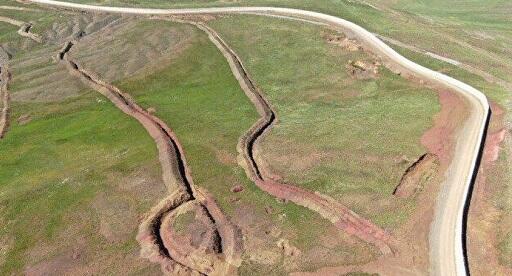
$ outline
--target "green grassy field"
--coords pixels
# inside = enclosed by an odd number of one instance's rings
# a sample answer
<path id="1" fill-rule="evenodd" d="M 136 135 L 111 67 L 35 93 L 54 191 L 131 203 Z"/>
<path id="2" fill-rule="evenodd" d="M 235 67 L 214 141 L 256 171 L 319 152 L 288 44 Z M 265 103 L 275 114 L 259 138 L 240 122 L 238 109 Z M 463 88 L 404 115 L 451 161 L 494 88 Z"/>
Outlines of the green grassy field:
<path id="1" fill-rule="evenodd" d="M 154 194 L 140 199 L 138 190 L 125 188 L 118 177 L 140 172 L 144 177 L 158 181 L 153 188 L 164 190 L 159 181 L 160 173 L 154 144 L 141 127 L 108 103 L 98 102 L 96 93 L 91 91 L 84 96 L 65 102 L 45 105 L 13 103 L 12 107 L 14 120 L 23 114 L 30 114 L 32 121 L 22 126 L 13 122 L 8 134 L 0 143 L 0 179 L 0 216 L 2 223 L 0 235 L 5 242 L 2 253 L 4 261 L 1 267 L 0 274 L 22 273 L 25 264 L 35 264 L 72 250 L 78 240 L 86 241 L 82 252 L 88 262 L 105 258 L 99 266 L 103 273 L 120 273 L 122 265 L 112 260 L 121 256 L 132 259 L 134 269 L 146 267 L 143 260 L 131 257 L 139 250 L 135 237 L 138 223 L 125 223 L 126 229 L 118 229 L 121 240 L 112 243 L 99 235 L 99 222 L 102 218 L 99 209 L 92 207 L 100 194 L 112 196 L 112 204 L 130 205 L 127 219 L 134 219 L 157 202 L 161 194 Z M 37 249 L 47 247 L 48 253 L 42 254 L 34 253 Z M 110 262 L 113 267 L 103 267 Z"/>
<path id="2" fill-rule="evenodd" d="M 3 223 L 0 238 L 5 245 L 0 257 L 2 274 L 21 273 L 27 268 L 48 269 L 55 267 L 62 269 L 70 268 L 61 263 L 69 261 L 72 270 L 95 263 L 97 273 L 116 274 L 129 271 L 137 273 L 154 272 L 156 268 L 138 257 L 138 246 L 135 239 L 138 218 L 166 194 L 160 182 L 160 172 L 153 143 L 142 128 L 134 121 L 114 108 L 110 103 L 93 91 L 82 91 L 79 96 L 65 101 L 45 104 L 12 102 L 13 124 L 5 140 L 0 143 L 0 177 L 0 218 Z M 284 237 L 304 252 L 319 246 L 318 239 L 334 228 L 315 213 L 290 203 L 282 203 L 262 192 L 251 183 L 236 162 L 236 146 L 238 139 L 258 117 L 252 105 L 240 89 L 223 57 L 201 32 L 191 47 L 171 64 L 160 71 L 151 73 L 145 72 L 138 78 L 116 82 L 119 86 L 134 95 L 143 107 L 156 107 L 157 114 L 173 128 L 183 144 L 196 184 L 209 190 L 219 202 L 224 211 L 236 219 L 252 219 L 249 225 L 258 236 L 254 250 L 261 250 L 268 247 L 277 252 L 276 237 L 270 237 L 265 232 L 272 227 L 277 227 Z M 336 233 L 338 245 L 329 249 L 330 254 L 338 257 L 335 261 L 310 260 L 306 254 L 301 264 L 301 269 L 313 269 L 323 266 L 367 261 L 376 253 L 372 248 Z M 255 270 L 276 274 L 285 274 L 281 259 L 272 265 L 263 265 L 250 259 L 250 255 L 245 255 L 241 274 L 248 274 Z M 17 52 L 12 67 L 14 78 L 11 89 L 14 96 L 24 86 L 16 80 L 19 68 L 36 71 L 39 67 L 20 67 L 15 64 L 30 58 L 30 48 Z M 244 185 L 244 192 L 237 194 L 238 202 L 232 203 L 234 196 L 229 189 L 236 184 Z M 25 125 L 20 125 L 14 120 L 29 113 L 32 121 Z M 58 45 L 36 46 L 49 51 L 57 51 Z M 76 250 L 82 253 L 77 260 L 69 260 Z M 273 211 L 271 215 L 266 214 L 265 207 Z M 131 265 L 120 265 L 129 259 Z M 60 65 L 44 64 L 45 68 Z M 302 227 L 304 221 L 308 221 L 308 227 Z M 131 36 L 123 39 L 135 39 Z"/>
<path id="3" fill-rule="evenodd" d="M 214 0 L 204 1 L 200 0 L 180 1 L 160 1 L 136 0 L 132 1 L 114 0 L 105 1 L 83 0 L 74 0 L 70 2 L 86 3 L 104 5 L 148 7 L 164 8 L 173 7 L 179 8 L 192 7 L 227 6 L 262 6 L 266 5 L 307 9 L 334 15 L 350 20 L 378 34 L 391 37 L 412 45 L 465 62 L 511 82 L 512 63 L 508 57 L 511 53 L 508 46 L 512 39 L 512 35 L 510 26 L 511 20 L 508 15 L 512 9 L 509 2 L 505 0 L 465 0 L 454 3 L 439 0 L 433 1 L 413 1 L 409 0 L 393 1 L 370 1 L 297 0 L 278 1 L 274 0 L 247 0 L 232 2 Z M 493 42 L 489 43 L 488 36 L 492 37 Z M 437 43 L 444 40 L 450 43 Z M 373 7 L 365 3 L 373 3 Z M 477 19 L 472 15 L 477 13 Z"/>
<path id="4" fill-rule="evenodd" d="M 438 108 L 434 93 L 415 86 L 383 69 L 378 80 L 352 81 L 344 72 L 348 59 L 365 58 L 360 54 L 347 54 L 323 41 L 322 31 L 315 27 L 273 19 L 252 17 L 226 17 L 211 23 L 238 52 L 278 112 L 279 122 L 262 143 L 262 147 L 273 162 L 273 168 L 293 183 L 334 196 L 358 212 L 389 228 L 398 227 L 408 216 L 415 204 L 414 200 L 389 201 L 389 195 L 406 165 L 393 164 L 396 157 L 405 154 L 411 160 L 425 151 L 417 142 Z M 100 268 L 102 273 L 121 273 L 119 254 L 135 259 L 134 268 L 142 272 L 148 265 L 135 257 L 138 246 L 134 240 L 135 224 L 128 226 L 124 238 L 113 243 L 97 236 L 105 217 L 125 214 L 104 210 L 118 206 L 135 206 L 136 211 L 126 208 L 132 217 L 145 212 L 159 197 L 158 193 L 144 200 L 136 199 L 137 191 L 123 190 L 119 174 L 131 175 L 125 181 L 133 181 L 141 173 L 139 167 L 149 168 L 141 177 L 160 181 L 154 146 L 142 128 L 90 91 L 84 95 L 64 102 L 46 105 L 13 103 L 13 118 L 30 113 L 34 121 L 24 126 L 14 124 L 5 140 L 0 143 L 0 168 L 0 223 L 0 242 L 8 245 L 0 253 L 0 274 L 21 273 L 24 266 L 55 257 L 72 249 L 69 241 L 58 243 L 66 233 L 76 234 L 80 228 L 86 245 L 84 262 L 92 262 L 98 258 L 107 259 Z M 326 234 L 329 224 L 310 211 L 291 204 L 279 203 L 254 187 L 236 163 L 236 143 L 238 138 L 257 118 L 254 109 L 243 95 L 222 57 L 203 36 L 168 68 L 135 79 L 118 81 L 118 85 L 133 95 L 145 107 L 155 107 L 158 115 L 174 129 L 183 144 L 196 184 L 209 190 L 228 214 L 240 218 L 240 205 L 253 206 L 252 216 L 285 229 L 283 235 L 304 251 L 318 246 L 318 238 Z M 150 7 L 184 7 L 242 5 L 267 5 L 302 8 L 336 15 L 355 22 L 372 31 L 438 54 L 458 60 L 511 83 L 512 64 L 510 45 L 512 38 L 510 2 L 505 0 L 419 1 L 368 1 L 378 8 L 356 1 L 319 0 L 189 1 L 110 0 L 106 1 L 73 0 L 77 2 L 110 5 Z M 393 47 L 411 60 L 469 83 L 503 106 L 509 105 L 509 96 L 506 89 L 456 67 L 398 47 Z M 70 18 L 53 13 L 20 12 L 0 9 L 0 15 L 35 22 L 33 32 L 42 33 L 56 21 L 64 22 Z M 359 244 L 342 244 L 332 252 L 348 263 L 360 262 L 375 252 Z M 494 186 L 510 195 L 508 161 L 503 155 L 499 160 L 500 176 L 488 178 Z M 281 274 L 285 272 L 279 265 L 259 266 L 246 255 L 242 275 L 256 269 L 262 273 Z M 510 265 L 512 234 L 501 228 L 499 236 L 502 263 Z M 0 22 L 0 43 L 14 41 L 18 45 L 25 40 L 16 34 L 17 28 Z M 504 215 L 510 214 L 510 200 L 497 191 L 492 201 Z M 245 192 L 234 195 L 228 191 L 235 183 L 244 186 Z M 322 264 L 308 262 L 305 255 L 302 269 L 313 269 Z M 40 245 L 49 248 L 46 253 L 30 253 Z M 0 0 L 0 5 L 22 5 L 14 1 Z M 104 206 L 104 198 L 113 198 L 114 205 Z M 264 207 L 271 207 L 275 213 L 266 216 Z M 17 54 L 19 59 L 27 54 L 24 47 Z M 24 84 L 13 81 L 14 92 Z M 307 221 L 316 227 L 297 227 Z M 264 232 L 264 226 L 253 224 L 257 231 Z M 106 120 L 112 117 L 115 125 Z M 236 196 L 239 203 L 231 203 Z M 103 255 L 92 256 L 101 251 Z"/>
<path id="5" fill-rule="evenodd" d="M 254 107 L 247 98 L 232 75 L 228 65 L 224 58 L 207 38 L 200 32 L 199 40 L 193 48 L 189 49 L 169 67 L 143 78 L 136 78 L 118 83 L 119 87 L 133 95 L 138 103 L 147 108 L 152 107 L 156 108 L 156 114 L 165 121 L 175 131 L 184 147 L 186 157 L 191 169 L 195 184 L 206 189 L 213 194 L 223 210 L 235 219 L 235 223 L 242 219 L 239 211 L 249 207 L 252 211 L 246 215 L 256 217 L 253 227 L 255 232 L 264 230 L 260 224 L 262 219 L 280 228 L 284 236 L 302 251 L 306 251 L 318 245 L 318 238 L 332 227 L 329 222 L 320 218 L 316 213 L 290 203 L 279 203 L 274 198 L 263 192 L 247 179 L 244 171 L 236 162 L 236 146 L 239 138 L 259 118 Z M 248 273 L 253 269 L 264 272 L 282 273 L 280 265 L 272 266 L 259 266 L 249 260 L 251 251 L 248 247 L 242 270 Z M 373 253 L 367 248 L 356 242 L 356 247 L 347 244 L 332 254 L 345 254 L 351 249 L 356 258 L 369 258 Z M 235 185 L 243 185 L 244 191 L 235 195 L 229 191 Z M 273 247 L 274 238 L 268 236 L 267 246 Z M 274 210 L 272 215 L 265 214 L 265 207 Z M 340 262 L 351 262 L 353 258 L 339 258 Z M 309 266 L 309 260 L 304 259 L 303 269 Z M 238 198 L 238 202 L 232 203 L 234 197 Z M 304 227 L 304 221 L 308 221 L 308 227 Z M 315 268 L 317 264 L 309 268 Z"/>
<path id="6" fill-rule="evenodd" d="M 245 62 L 249 70 L 276 110 L 279 121 L 262 142 L 263 154 L 272 169 L 291 183 L 335 197 L 355 211 L 387 228 L 394 228 L 404 221 L 414 205 L 414 200 L 398 200 L 391 195 L 408 165 L 394 161 L 404 155 L 413 161 L 426 151 L 419 143 L 421 135 L 430 127 L 432 115 L 439 110 L 436 93 L 412 84 L 382 67 L 378 79 L 356 80 L 351 77 L 345 67 L 352 60 L 372 60 L 369 56 L 361 51 L 347 52 L 340 47 L 328 43 L 324 37 L 332 32 L 302 23 L 253 16 L 249 17 L 234 16 L 216 20 L 211 24 L 234 48 Z M 231 28 L 235 25 L 241 28 Z"/>
<path id="7" fill-rule="evenodd" d="M 5 42 L 10 41 L 17 35 L 16 33 L 19 28 L 15 26 L 4 22 L 0 22 L 0 42 Z"/>

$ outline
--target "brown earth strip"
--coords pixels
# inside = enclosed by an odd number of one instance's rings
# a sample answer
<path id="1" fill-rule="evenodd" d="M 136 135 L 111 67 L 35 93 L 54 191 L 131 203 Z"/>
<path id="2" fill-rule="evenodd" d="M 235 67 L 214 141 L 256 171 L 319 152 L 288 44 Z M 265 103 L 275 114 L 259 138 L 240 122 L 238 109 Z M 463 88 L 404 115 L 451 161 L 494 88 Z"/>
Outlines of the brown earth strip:
<path id="1" fill-rule="evenodd" d="M 427 153 L 424 154 L 417 160 L 411 165 L 409 166 L 403 175 L 399 183 L 392 194 L 400 198 L 408 198 L 416 194 L 421 191 L 425 183 L 427 183 L 430 179 L 436 175 L 438 168 L 438 158 L 435 154 Z"/>
<path id="2" fill-rule="evenodd" d="M 0 16 L 0 22 L 4 22 L 13 25 L 20 27 L 20 28 L 17 33 L 21 36 L 29 38 L 39 43 L 42 43 L 42 38 L 38 35 L 31 32 L 30 31 L 31 27 L 32 29 L 32 25 L 33 24 L 6 17 Z"/>
<path id="3" fill-rule="evenodd" d="M 0 102 L 2 103 L 0 113 L 0 139 L 4 138 L 5 134 L 7 131 L 9 124 L 9 115 L 10 105 L 9 107 L 10 98 L 8 88 L 8 83 L 11 77 L 6 65 L 4 64 L 0 64 Z"/>
<path id="4" fill-rule="evenodd" d="M 141 246 L 141 255 L 153 262 L 160 263 L 164 274 L 190 274 L 194 275 L 236 273 L 241 239 L 231 223 L 227 220 L 211 198 L 206 196 L 204 192 L 195 189 L 185 157 L 183 149 L 173 131 L 161 120 L 140 107 L 135 102 L 128 94 L 124 93 L 117 88 L 101 80 L 93 74 L 83 69 L 75 62 L 69 58 L 68 53 L 75 43 L 70 40 L 59 53 L 58 58 L 65 63 L 70 73 L 80 78 L 83 82 L 109 99 L 115 106 L 128 115 L 139 121 L 155 141 L 159 154 L 159 158 L 162 168 L 163 181 L 171 194 L 151 210 L 142 221 L 137 238 Z M 162 238 L 169 236 L 162 224 L 169 225 L 168 215 L 190 201 L 196 203 L 204 212 L 204 217 L 215 230 L 208 233 L 213 236 L 205 238 L 218 243 L 219 253 L 189 252 L 181 254 L 168 248 L 170 240 Z M 205 267 L 203 263 L 189 262 L 194 259 L 201 260 L 208 259 L 213 260 Z M 187 261 L 187 264 L 180 261 Z"/>
<path id="5" fill-rule="evenodd" d="M 0 46 L 0 100 L 1 104 L 0 117 L 0 139 L 3 139 L 6 133 L 9 126 L 10 98 L 8 88 L 8 84 L 11 79 L 11 75 L 7 67 L 7 62 L 9 58 L 9 54 Z M 18 34 L 22 36 L 28 37 L 35 41 L 40 43 L 42 42 L 41 38 L 37 35 L 30 32 L 32 25 L 27 23 L 10 18 L 6 17 L 0 16 L 0 22 L 8 23 L 20 27 Z"/>
<path id="6" fill-rule="evenodd" d="M 239 155 L 239 163 L 245 170 L 249 178 L 262 190 L 278 198 L 291 201 L 299 205 L 310 209 L 318 213 L 324 218 L 330 221 L 338 228 L 365 241 L 378 247 L 384 255 L 393 254 L 392 245 L 394 241 L 390 234 L 368 220 L 358 215 L 330 197 L 302 189 L 294 185 L 280 183 L 267 176 L 265 172 L 261 170 L 255 158 L 254 146 L 260 136 L 269 131 L 276 119 L 275 112 L 251 79 L 237 54 L 227 44 L 215 31 L 203 23 L 199 22 L 173 18 L 172 20 L 178 21 L 194 25 L 206 33 L 211 41 L 215 44 L 227 60 L 234 75 L 244 92 L 254 105 L 261 117 L 240 139 L 237 148 Z"/>

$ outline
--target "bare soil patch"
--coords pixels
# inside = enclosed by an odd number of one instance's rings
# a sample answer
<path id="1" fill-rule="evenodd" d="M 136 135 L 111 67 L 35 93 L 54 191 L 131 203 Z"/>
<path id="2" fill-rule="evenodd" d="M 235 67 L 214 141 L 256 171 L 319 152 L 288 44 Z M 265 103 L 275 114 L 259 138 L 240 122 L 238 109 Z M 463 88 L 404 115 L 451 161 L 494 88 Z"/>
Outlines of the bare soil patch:
<path id="1" fill-rule="evenodd" d="M 356 41 L 358 40 L 351 39 L 346 36 L 342 34 L 335 34 L 337 35 L 331 34 L 327 34 L 329 35 L 325 35 L 325 38 L 329 43 L 340 46 L 344 49 L 348 51 L 355 51 L 362 50 L 362 49 L 361 45 Z"/>
<path id="2" fill-rule="evenodd" d="M 438 156 L 442 167 L 447 167 L 453 150 L 452 140 L 458 127 L 467 113 L 466 106 L 463 100 L 456 94 L 443 89 L 439 91 L 439 99 L 441 106 L 441 111 L 434 117 L 434 126 L 427 131 L 421 138 L 421 143 L 427 148 L 429 152 Z"/>
<path id="3" fill-rule="evenodd" d="M 380 63 L 378 61 L 374 60 L 369 61 L 363 60 L 358 60 L 354 61 L 350 61 L 347 65 L 347 69 L 352 77 L 360 80 L 373 79 L 377 78 L 378 76 Z"/>
<path id="4" fill-rule="evenodd" d="M 29 123 L 32 119 L 30 114 L 24 114 L 19 117 L 18 117 L 17 121 L 19 125 L 25 125 Z"/>
<path id="5" fill-rule="evenodd" d="M 438 163 L 438 158 L 433 154 L 427 153 L 423 155 L 408 168 L 401 179 L 393 194 L 394 195 L 401 198 L 407 198 L 415 195 L 421 191 L 425 185 L 429 183 L 432 178 L 436 176 L 439 164 Z"/>
<path id="6" fill-rule="evenodd" d="M 99 217 L 99 233 L 108 241 L 114 243 L 119 243 L 128 240 L 133 233 L 133 232 L 137 227 L 137 212 L 134 205 L 128 200 L 116 195 L 108 195 L 104 193 L 99 193 L 94 200 L 92 206 L 98 215 Z"/>

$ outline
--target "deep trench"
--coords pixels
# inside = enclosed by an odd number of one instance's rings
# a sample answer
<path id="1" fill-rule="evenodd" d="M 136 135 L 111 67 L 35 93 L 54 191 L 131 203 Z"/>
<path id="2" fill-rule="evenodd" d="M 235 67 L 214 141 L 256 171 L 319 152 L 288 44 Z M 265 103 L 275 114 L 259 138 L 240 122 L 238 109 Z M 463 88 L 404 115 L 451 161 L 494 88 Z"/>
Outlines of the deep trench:
<path id="1" fill-rule="evenodd" d="M 187 170 L 183 158 L 183 154 L 180 150 L 180 148 L 172 136 L 160 122 L 154 120 L 152 116 L 140 111 L 136 106 L 123 95 L 109 86 L 99 82 L 78 66 L 78 64 L 66 57 L 71 49 L 76 44 L 69 40 L 59 53 L 58 55 L 60 60 L 68 62 L 79 74 L 91 82 L 106 89 L 120 100 L 133 111 L 140 114 L 148 119 L 159 128 L 160 131 L 164 134 L 168 141 L 176 152 L 175 157 L 177 162 L 179 174 L 188 197 L 184 201 L 180 202 L 178 206 L 173 209 L 162 212 L 152 220 L 151 224 L 152 234 L 158 247 L 160 252 L 164 257 L 168 258 L 186 268 L 194 271 L 204 276 L 205 274 L 176 260 L 165 246 L 162 238 L 160 232 L 163 216 L 187 202 L 193 201 L 197 199 L 194 190 L 188 177 Z M 199 203 L 206 210 L 205 214 L 215 227 L 213 240 L 214 242 L 214 248 L 218 248 L 218 253 L 223 253 L 222 238 L 217 227 L 217 222 L 208 209 L 203 203 L 199 202 Z"/>
<path id="2" fill-rule="evenodd" d="M 241 61 L 236 54 L 233 53 L 229 46 L 225 44 L 225 42 L 216 35 L 214 35 L 222 46 L 230 55 L 235 62 L 239 72 L 245 80 L 246 80 L 250 90 L 254 92 L 254 95 L 261 104 L 263 109 L 266 114 L 262 116 L 260 120 L 265 120 L 265 122 L 255 130 L 253 135 L 250 135 L 247 145 L 247 155 L 250 162 L 252 166 L 256 177 L 260 180 L 264 180 L 263 176 L 259 167 L 254 157 L 254 146 L 257 140 L 262 136 L 265 131 L 269 130 L 275 121 L 276 117 L 276 114 L 267 101 L 257 89 L 251 78 L 250 78 Z M 205 26 L 206 30 L 209 28 Z"/>
<path id="3" fill-rule="evenodd" d="M 226 58 L 231 59 L 236 70 L 245 83 L 249 91 L 242 87 L 244 91 L 256 107 L 260 116 L 259 120 L 243 135 L 242 142 L 244 159 L 248 162 L 250 178 L 255 178 L 254 182 L 259 187 L 272 195 L 280 197 L 260 186 L 260 182 L 267 182 L 266 178 L 255 159 L 254 154 L 254 146 L 257 141 L 265 132 L 269 130 L 275 122 L 277 117 L 275 112 L 269 103 L 261 92 L 256 86 L 244 67 L 242 62 L 236 54 L 222 39 L 216 32 L 201 22 L 187 21 L 183 22 L 194 25 L 205 32 L 217 46 L 221 52 L 227 53 Z M 366 230 L 358 230 L 361 231 L 353 234 L 366 242 L 376 245 L 384 254 L 393 253 L 390 243 L 392 237 L 387 235 L 386 231 L 382 229 L 378 226 L 348 211 L 334 211 L 334 207 L 328 204 L 340 204 L 337 202 L 316 202 L 317 207 L 321 209 L 325 212 L 335 212 L 338 219 L 347 221 L 346 223 L 354 225 L 361 224 L 371 228 L 372 233 L 368 239 Z M 320 211 L 299 200 L 293 199 L 289 199 L 298 205 L 305 207 L 318 213 L 323 217 L 330 220 L 328 216 L 324 216 Z M 318 200 L 318 196 L 321 201 L 326 199 L 320 195 L 313 195 L 312 201 Z M 278 183 L 268 185 L 285 187 L 286 184 Z M 294 193 L 295 196 L 302 197 L 301 192 L 308 192 L 300 189 L 299 193 Z M 335 226 L 338 222 L 331 221 Z M 343 206 L 344 210 L 349 210 L 347 207 Z M 352 219 L 346 219 L 347 215 Z M 290 198 L 290 196 L 285 196 L 285 198 Z"/>

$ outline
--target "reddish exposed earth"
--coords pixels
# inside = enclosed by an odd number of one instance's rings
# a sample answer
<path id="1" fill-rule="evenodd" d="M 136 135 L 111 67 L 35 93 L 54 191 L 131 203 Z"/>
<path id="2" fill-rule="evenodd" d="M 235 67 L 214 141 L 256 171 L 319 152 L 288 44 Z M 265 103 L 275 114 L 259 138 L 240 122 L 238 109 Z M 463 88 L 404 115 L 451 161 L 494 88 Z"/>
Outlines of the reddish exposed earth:
<path id="1" fill-rule="evenodd" d="M 433 127 L 426 132 L 424 134 L 421 139 L 421 143 L 426 147 L 429 152 L 438 156 L 442 167 L 446 167 L 450 162 L 451 155 L 453 150 L 453 139 L 457 129 L 465 115 L 467 111 L 463 100 L 456 94 L 447 90 L 441 89 L 438 93 L 441 110 L 435 117 Z"/>
<path id="2" fill-rule="evenodd" d="M 11 77 L 9 72 L 5 64 L 0 64 L 0 102 L 2 103 L 0 113 L 0 140 L 4 137 L 9 125 L 9 104 L 10 98 L 8 90 L 8 83 Z"/>

